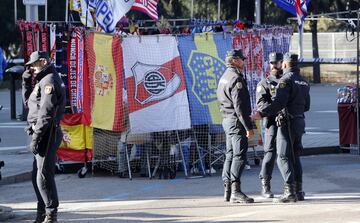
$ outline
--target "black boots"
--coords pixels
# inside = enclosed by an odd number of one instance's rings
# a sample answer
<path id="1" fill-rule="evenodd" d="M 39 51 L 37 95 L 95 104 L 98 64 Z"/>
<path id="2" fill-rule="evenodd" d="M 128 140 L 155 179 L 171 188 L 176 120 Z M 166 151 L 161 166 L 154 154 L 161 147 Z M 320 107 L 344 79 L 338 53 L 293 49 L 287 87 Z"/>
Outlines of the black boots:
<path id="1" fill-rule="evenodd" d="M 46 213 L 37 213 L 36 220 L 32 223 L 42 223 L 44 220 L 46 215 L 44 214 Z"/>
<path id="2" fill-rule="evenodd" d="M 294 186 L 290 184 L 285 184 L 284 187 L 284 191 L 283 195 L 279 196 L 281 197 L 279 198 L 274 199 L 274 202 L 277 203 L 285 203 L 296 202 L 297 200 L 297 198 L 294 190 Z"/>
<path id="3" fill-rule="evenodd" d="M 265 198 L 273 198 L 274 196 L 274 195 L 271 191 L 270 180 L 268 179 L 261 179 L 261 184 L 262 188 L 261 191 L 261 195 Z"/>
<path id="4" fill-rule="evenodd" d="M 302 182 L 296 182 L 295 185 L 295 191 L 297 198 L 298 201 L 304 201 L 305 199 L 305 193 L 302 189 Z"/>
<path id="5" fill-rule="evenodd" d="M 224 182 L 224 200 L 225 202 L 229 202 L 230 201 L 231 191 L 231 183 L 229 182 Z"/>
<path id="6" fill-rule="evenodd" d="M 231 191 L 230 202 L 235 203 L 253 203 L 254 201 L 254 199 L 248 197 L 242 192 L 241 191 L 240 186 L 240 182 L 232 182 L 231 187 Z"/>
<path id="7" fill-rule="evenodd" d="M 57 223 L 57 213 L 52 213 L 54 214 L 47 214 L 43 222 L 41 223 Z"/>

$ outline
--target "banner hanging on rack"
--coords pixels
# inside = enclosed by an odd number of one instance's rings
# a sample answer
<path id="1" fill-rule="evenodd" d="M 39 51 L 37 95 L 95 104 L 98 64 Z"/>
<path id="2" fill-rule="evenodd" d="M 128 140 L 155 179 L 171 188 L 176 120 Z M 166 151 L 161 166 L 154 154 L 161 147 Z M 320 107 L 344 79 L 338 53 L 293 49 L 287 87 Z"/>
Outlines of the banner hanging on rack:
<path id="1" fill-rule="evenodd" d="M 72 113 L 79 113 L 83 112 L 83 107 L 84 93 L 83 89 L 84 81 L 84 67 L 83 69 L 84 61 L 84 49 L 83 28 L 77 27 L 72 30 L 70 37 L 70 42 L 68 45 L 68 78 L 69 94 Z"/>
<path id="2" fill-rule="evenodd" d="M 216 93 L 218 82 L 220 78 L 226 69 L 224 60 L 227 52 L 232 49 L 231 40 L 231 36 L 224 34 L 207 33 L 205 34 L 196 34 L 193 36 L 182 36 L 178 37 L 179 44 L 179 48 L 186 79 L 187 90 L 189 95 L 189 99 L 192 125 L 213 124 L 221 124 L 222 119 L 217 102 L 217 97 Z"/>
<path id="3" fill-rule="evenodd" d="M 92 100 L 92 127 L 108 130 L 116 131 L 120 131 L 124 130 L 124 121 L 122 99 L 123 62 L 123 57 L 121 45 L 121 41 L 119 37 L 96 33 L 89 33 L 86 37 L 87 56 L 92 94 L 91 96 Z"/>
<path id="4" fill-rule="evenodd" d="M 140 133 L 157 132 L 186 129 L 190 128 L 190 118 L 189 107 L 184 74 L 182 67 L 176 40 L 173 36 L 146 36 L 142 37 L 131 37 L 125 38 L 122 44 L 124 51 L 124 60 L 128 103 L 131 133 Z"/>

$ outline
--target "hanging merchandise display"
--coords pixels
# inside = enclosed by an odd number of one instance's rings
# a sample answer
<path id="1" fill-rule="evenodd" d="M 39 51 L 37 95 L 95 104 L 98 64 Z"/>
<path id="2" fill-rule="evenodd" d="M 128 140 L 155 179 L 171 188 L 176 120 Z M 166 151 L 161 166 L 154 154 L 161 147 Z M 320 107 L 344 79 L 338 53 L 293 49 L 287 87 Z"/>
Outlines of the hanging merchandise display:
<path id="1" fill-rule="evenodd" d="M 30 22 L 24 21 L 20 20 L 22 21 L 17 21 L 17 23 L 21 32 L 22 40 L 23 43 L 24 59 L 25 64 L 28 60 L 32 52 L 40 50 L 41 51 L 48 51 L 49 46 L 49 42 L 48 29 L 46 25 L 46 24 L 39 22 Z"/>
<path id="2" fill-rule="evenodd" d="M 58 159 L 64 161 L 69 161 L 86 162 L 87 160 L 91 160 L 92 155 L 93 139 L 92 128 L 82 123 L 82 114 L 66 114 L 60 124 L 63 134 L 63 138 L 61 144 L 57 153 Z"/>
<path id="3" fill-rule="evenodd" d="M 256 109 L 256 89 L 257 85 L 263 77 L 263 56 L 262 47 L 261 36 L 259 32 L 258 31 L 254 31 L 250 33 L 251 39 L 251 57 L 249 60 L 251 64 L 251 68 L 250 72 L 247 72 L 248 76 L 248 87 L 250 94 L 252 109 Z"/>
<path id="4" fill-rule="evenodd" d="M 166 29 L 165 35 L 133 35 L 123 36 L 87 31 L 83 28 L 64 23 L 46 24 L 39 22 L 18 22 L 22 35 L 25 61 L 34 50 L 48 50 L 51 59 L 62 78 L 67 90 L 66 114 L 60 125 L 64 134 L 60 148 L 57 153 L 59 160 L 66 161 L 86 162 L 93 158 L 92 162 L 102 162 L 116 170 L 120 161 L 118 157 L 127 142 L 129 136 L 133 137 L 148 134 L 148 143 L 156 143 L 155 133 L 162 132 L 175 133 L 179 132 L 185 136 L 174 137 L 171 142 L 175 144 L 192 131 L 201 131 L 203 138 L 198 140 L 200 147 L 206 148 L 206 142 L 211 143 L 205 137 L 212 134 L 218 134 L 219 141 L 223 137 L 222 120 L 218 105 L 216 92 L 219 80 L 226 69 L 225 60 L 226 53 L 233 48 L 242 50 L 246 58 L 244 71 L 246 75 L 253 109 L 255 105 L 256 84 L 268 73 L 268 55 L 274 51 L 283 53 L 289 50 L 290 36 L 292 32 L 289 27 L 277 27 L 243 30 L 233 33 L 222 32 L 218 33 L 208 32 L 189 34 L 194 27 L 188 27 L 184 34 L 175 36 L 170 33 L 181 31 L 169 25 L 157 27 L 157 33 Z M 216 30 L 228 23 L 195 20 L 202 24 L 198 30 Z M 162 153 L 169 151 L 177 155 L 179 146 L 161 148 Z M 138 33 L 143 33 L 142 26 L 134 21 L 137 25 Z M 130 154 L 130 161 L 141 155 Z M 194 126 L 207 126 L 202 131 Z M 123 31 L 118 33 L 125 35 L 127 29 L 123 26 Z M 196 138 L 200 132 L 195 132 Z M 106 161 L 101 161 L 104 155 Z"/>
<path id="5" fill-rule="evenodd" d="M 274 52 L 273 43 L 273 38 L 272 29 L 265 29 L 261 31 L 262 41 L 263 60 L 263 67 L 264 77 L 267 77 L 270 73 L 269 56 L 271 52 Z"/>
<path id="6" fill-rule="evenodd" d="M 189 100 L 192 125 L 213 124 L 221 124 L 222 118 L 218 106 L 216 91 L 218 81 L 226 69 L 225 63 L 224 61 L 226 53 L 232 48 L 231 43 L 231 36 L 224 34 L 206 33 L 208 34 L 196 34 L 192 36 L 182 36 L 178 37 L 180 54 L 185 74 L 186 83 Z"/>
<path id="7" fill-rule="evenodd" d="M 89 33 L 86 37 L 86 42 L 90 80 L 92 105 L 92 126 L 96 128 L 115 131 L 120 131 L 124 130 L 123 120 L 124 122 L 122 97 L 123 69 L 123 56 L 120 37 L 107 35 L 99 33 Z"/>
<path id="8" fill-rule="evenodd" d="M 52 63 L 55 64 L 56 58 L 56 25 L 54 24 L 50 24 L 50 30 L 49 34 L 50 44 L 50 58 Z"/>
<path id="9" fill-rule="evenodd" d="M 68 82 L 69 94 L 71 109 L 72 113 L 79 113 L 83 112 L 83 93 L 84 67 L 83 69 L 84 61 L 84 41 L 83 37 L 84 29 L 79 27 L 75 27 L 75 28 L 71 30 L 70 39 L 68 46 Z"/>
<path id="10" fill-rule="evenodd" d="M 141 42 L 138 37 L 131 37 L 125 38 L 122 44 L 124 51 L 124 64 L 126 79 L 126 86 L 129 110 L 130 128 L 132 133 L 138 133 L 159 132 L 173 130 L 190 129 L 190 118 L 188 98 L 186 91 L 186 86 L 184 74 L 177 45 L 176 37 L 168 35 L 159 37 L 153 36 L 147 36 L 141 37 Z"/>

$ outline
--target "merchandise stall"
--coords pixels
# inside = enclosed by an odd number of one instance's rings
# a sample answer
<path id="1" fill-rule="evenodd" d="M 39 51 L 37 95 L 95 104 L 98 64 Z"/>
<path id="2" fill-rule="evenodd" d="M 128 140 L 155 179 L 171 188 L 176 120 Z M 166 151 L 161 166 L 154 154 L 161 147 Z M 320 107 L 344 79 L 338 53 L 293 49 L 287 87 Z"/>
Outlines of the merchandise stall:
<path id="1" fill-rule="evenodd" d="M 66 115 L 61 124 L 64 135 L 61 147 L 57 152 L 60 162 L 88 162 L 97 163 L 105 162 L 110 165 L 103 165 L 112 172 L 116 172 L 124 159 L 119 157 L 120 152 L 124 147 L 129 169 L 133 169 L 130 165 L 130 160 L 142 153 L 127 147 L 121 139 L 124 132 L 139 136 L 144 134 L 152 136 L 156 133 L 163 132 L 176 133 L 178 139 L 168 144 L 169 149 L 159 149 L 168 153 L 179 154 L 179 160 L 185 168 L 188 154 L 183 154 L 182 140 L 178 133 L 195 129 L 199 126 L 209 126 L 205 134 L 191 133 L 191 140 L 196 146 L 197 166 L 205 175 L 205 169 L 212 168 L 213 161 L 223 160 L 223 152 L 217 157 L 211 152 L 211 148 L 225 148 L 217 145 L 224 143 L 220 140 L 212 140 L 211 136 L 218 135 L 213 139 L 224 139 L 221 124 L 221 115 L 217 106 L 216 90 L 218 81 L 226 68 L 224 60 L 227 51 L 233 48 L 242 50 L 247 58 L 245 71 L 251 98 L 252 108 L 255 109 L 255 94 L 257 83 L 268 74 L 268 54 L 274 51 L 284 53 L 288 51 L 292 32 L 290 27 L 258 27 L 247 30 L 236 22 L 231 33 L 226 22 L 201 22 L 191 19 L 182 34 L 178 34 L 179 27 L 175 30 L 172 26 L 161 27 L 156 35 L 148 33 L 137 34 L 142 29 L 124 28 L 125 23 L 113 34 L 106 34 L 69 23 L 18 22 L 24 45 L 25 61 L 34 50 L 45 50 L 49 52 L 57 70 L 62 77 L 67 89 Z M 257 137 L 250 143 L 255 149 L 261 140 Z M 254 150 L 253 159 L 259 164 L 259 154 Z M 83 177 L 88 169 L 84 168 L 79 171 L 79 177 Z M 138 146 L 150 157 L 147 148 Z M 146 144 L 157 144 L 149 138 Z M 148 172 L 152 168 L 148 160 Z"/>
<path id="2" fill-rule="evenodd" d="M 348 149 L 357 144 L 357 120 L 356 114 L 357 116 L 356 101 L 356 88 L 352 86 L 347 86 L 338 89 L 337 92 L 338 93 L 337 106 L 339 121 L 339 142 L 342 149 Z"/>

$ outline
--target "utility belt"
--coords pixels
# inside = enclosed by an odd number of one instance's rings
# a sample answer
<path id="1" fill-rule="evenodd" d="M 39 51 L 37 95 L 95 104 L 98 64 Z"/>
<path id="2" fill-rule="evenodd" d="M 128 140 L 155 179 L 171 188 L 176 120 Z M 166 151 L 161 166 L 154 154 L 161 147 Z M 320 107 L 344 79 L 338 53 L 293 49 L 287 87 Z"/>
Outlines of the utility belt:
<path id="1" fill-rule="evenodd" d="M 290 114 L 286 109 L 284 109 L 280 112 L 279 112 L 275 119 L 276 124 L 278 127 L 282 127 L 286 125 L 288 121 L 289 121 L 296 118 L 305 118 L 304 114 L 294 115 Z"/>

